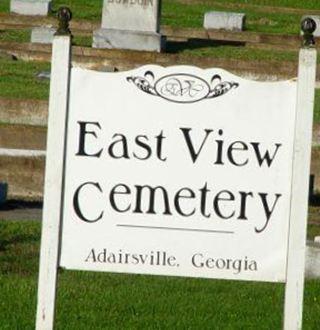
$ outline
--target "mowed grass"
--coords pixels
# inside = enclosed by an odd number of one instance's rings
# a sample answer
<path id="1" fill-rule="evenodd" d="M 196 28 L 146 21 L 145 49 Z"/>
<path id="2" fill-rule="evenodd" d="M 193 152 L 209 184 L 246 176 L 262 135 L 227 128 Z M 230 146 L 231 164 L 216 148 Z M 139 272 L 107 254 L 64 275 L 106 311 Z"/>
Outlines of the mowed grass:
<path id="1" fill-rule="evenodd" d="M 4 12 L 8 13 L 10 10 L 10 0 L 1 0 L 0 3 L 0 12 Z"/>
<path id="2" fill-rule="evenodd" d="M 246 30 L 251 31 L 267 33 L 298 34 L 299 32 L 301 15 L 281 13 L 264 13 L 258 12 L 251 8 L 246 9 L 242 9 L 235 8 L 231 10 L 221 5 L 211 5 L 207 3 L 203 4 L 198 3 L 194 4 L 190 1 L 190 4 L 185 4 L 175 0 L 173 1 L 169 1 L 163 5 L 163 9 L 162 24 L 180 27 L 191 27 L 198 28 L 203 27 L 204 13 L 213 10 L 246 13 Z"/>
<path id="3" fill-rule="evenodd" d="M 166 48 L 166 53 L 177 53 L 192 56 L 220 58 L 247 61 L 283 61 L 298 62 L 298 50 L 280 51 L 276 49 L 272 50 L 268 49 L 255 49 L 240 45 L 224 45 L 220 43 L 211 42 L 200 40 L 192 40 L 187 43 L 183 42 L 168 42 Z M 318 63 L 320 63 L 320 58 L 318 58 Z"/>
<path id="4" fill-rule="evenodd" d="M 162 7 L 161 24 L 183 27 L 202 27 L 203 23 L 204 13 L 211 10 L 240 12 L 246 14 L 246 29 L 252 31 L 270 33 L 298 34 L 301 16 L 301 14 L 287 12 L 281 8 L 276 12 L 270 12 L 267 7 L 264 11 L 263 6 L 269 6 L 295 8 L 305 9 L 305 14 L 308 14 L 308 9 L 320 10 L 319 1 L 313 0 L 304 2 L 292 0 L 288 1 L 284 0 L 276 1 L 277 0 L 265 1 L 259 0 L 249 2 L 246 0 L 239 1 L 233 0 L 205 0 L 201 1 L 171 0 L 163 0 Z M 53 11 L 56 11 L 60 6 L 65 5 L 69 6 L 72 10 L 75 19 L 83 19 L 95 21 L 100 21 L 102 13 L 102 0 L 53 0 Z M 3 0 L 0 4 L 0 12 L 9 12 L 9 0 Z"/>
<path id="5" fill-rule="evenodd" d="M 31 40 L 31 31 L 29 30 L 0 30 L 0 42 L 10 42 L 29 43 Z M 76 35 L 72 37 L 72 44 L 76 46 L 91 47 L 92 45 L 92 37 Z"/>
<path id="6" fill-rule="evenodd" d="M 223 11 L 241 12 L 246 14 L 246 29 L 252 31 L 270 33 L 298 34 L 299 32 L 301 15 L 299 14 L 282 12 L 270 13 L 267 9 L 264 13 L 263 7 L 258 9 L 251 5 L 254 4 L 264 6 L 280 6 L 306 9 L 306 15 L 308 9 L 320 9 L 316 1 L 312 1 L 304 3 L 296 1 L 256 1 L 250 2 L 250 6 L 243 8 L 230 8 L 230 4 L 236 4 L 240 3 L 247 5 L 248 1 L 230 1 L 226 0 L 214 1 L 198 1 L 168 0 L 163 0 L 162 6 L 161 24 L 182 27 L 192 27 L 196 28 L 203 27 L 203 21 L 205 12 L 214 10 Z M 93 0 L 89 1 L 81 0 L 54 0 L 53 5 L 55 9 L 62 5 L 68 5 L 72 10 L 76 19 L 85 19 L 97 21 L 101 20 L 102 10 L 102 6 L 101 1 Z"/>
<path id="7" fill-rule="evenodd" d="M 211 0 L 212 3 L 230 3 L 243 4 L 247 4 L 249 3 L 253 5 L 267 6 L 284 7 L 299 8 L 312 9 L 316 9 L 314 10 L 320 9 L 319 2 L 318 0 L 310 0 L 306 1 L 296 0 L 249 0 L 251 1 L 245 0 Z M 210 0 L 203 0 L 206 2 L 210 2 Z"/>
<path id="8" fill-rule="evenodd" d="M 218 58 L 231 58 L 234 60 L 243 60 L 250 61 L 254 60 L 265 61 L 297 61 L 297 50 L 255 49 L 249 47 L 232 45 L 223 45 L 212 42 L 197 40 L 192 40 L 187 43 L 176 43 L 168 42 L 167 47 L 167 53 L 178 53 L 189 56 L 213 57 Z M 162 24 L 166 24 L 181 27 L 202 27 L 204 12 L 211 10 L 231 10 L 226 7 L 238 3 L 226 0 L 214 1 L 205 0 L 201 1 L 197 0 L 193 1 L 181 0 L 164 0 L 162 8 Z M 263 5 L 276 5 L 276 2 L 269 3 L 266 1 L 256 1 L 245 9 L 247 16 L 247 29 L 251 31 L 265 32 L 298 34 L 300 25 L 300 15 L 280 12 L 276 13 L 263 12 Z M 94 0 L 90 1 L 78 0 L 53 0 L 53 10 L 55 11 L 62 5 L 67 5 L 72 9 L 75 19 L 86 19 L 100 21 L 102 12 L 102 0 Z M 30 31 L 2 31 L 0 33 L 0 41 L 30 42 Z M 92 38 L 86 37 L 76 36 L 73 41 L 74 45 L 90 47 L 92 43 Z M 280 1 L 280 6 L 297 7 L 298 2 L 292 1 Z M 5 0 L 0 7 L 0 11 L 8 7 L 8 0 Z M 308 2 L 307 8 L 317 9 L 316 4 L 312 5 Z M 255 9 L 254 5 L 262 5 L 259 10 Z M 236 8 L 232 11 L 244 11 L 243 9 Z M 243 1 L 239 4 L 246 5 L 247 1 Z M 301 3 L 299 7 L 306 5 Z M 320 64 L 320 56 L 318 61 Z"/>
<path id="9" fill-rule="evenodd" d="M 243 60 L 250 61 L 254 60 L 265 61 L 297 61 L 297 50 L 255 49 L 246 46 L 224 45 L 198 40 L 193 40 L 187 43 L 176 43 L 168 42 L 167 47 L 167 53 L 178 53 L 190 56 L 212 57 L 219 58 L 231 58 L 235 60 Z M 171 25 L 181 27 L 202 27 L 204 14 L 208 10 L 230 10 L 230 5 L 237 5 L 237 2 L 225 0 L 214 1 L 206 0 L 201 1 L 197 0 L 193 1 L 183 0 L 163 0 L 161 20 L 163 24 Z M 247 15 L 247 29 L 251 31 L 263 32 L 299 34 L 300 22 L 301 15 L 281 12 L 277 13 L 263 12 L 264 5 L 276 5 L 276 1 L 255 1 L 249 5 L 245 0 L 238 4 L 248 5 L 246 9 L 234 7 L 233 11 L 244 11 Z M 94 0 L 90 1 L 80 0 L 53 0 L 53 9 L 54 13 L 61 5 L 66 5 L 71 8 L 75 19 L 87 19 L 97 21 L 101 21 L 102 9 L 102 0 Z M 30 31 L 0 31 L 0 41 L 30 42 Z M 296 1 L 280 1 L 278 6 L 317 9 L 316 3 L 312 1 L 307 4 Z M 73 41 L 74 45 L 90 47 L 92 43 L 92 38 L 86 37 L 76 36 Z M 0 10 L 4 10 L 9 7 L 9 0 L 3 0 Z M 252 5 L 261 5 L 258 10 Z M 320 57 L 318 61 L 320 64 Z"/>
<path id="10" fill-rule="evenodd" d="M 220 329 L 281 329 L 283 308 L 284 285 L 280 284 L 178 278 L 101 273 L 70 271 L 59 271 L 57 306 L 56 329 Z M 1 329 L 34 329 L 36 303 L 40 231 L 41 223 L 34 221 L 0 221 L 0 296 L 0 311 Z M 304 308 L 304 329 L 318 329 L 320 308 L 320 280 L 310 280 L 306 282 Z"/>
<path id="11" fill-rule="evenodd" d="M 172 42 L 168 41 L 166 45 L 166 53 L 176 54 L 177 53 L 190 56 L 210 57 L 219 58 L 231 58 L 234 60 L 239 60 L 250 61 L 254 60 L 265 61 L 286 61 L 297 62 L 298 58 L 298 50 L 290 50 L 286 51 L 274 49 L 255 49 L 241 45 L 224 45 L 220 42 L 209 42 L 205 40 L 192 39 L 187 42 Z M 0 42 L 15 42 L 28 43 L 31 39 L 31 35 L 30 31 L 25 31 L 11 30 L 9 31 L 0 31 Z M 75 36 L 72 41 L 74 46 L 91 47 L 93 38 L 85 36 Z M 318 59 L 318 63 L 320 63 L 320 56 Z"/>
<path id="12" fill-rule="evenodd" d="M 316 89 L 315 94 L 315 98 L 314 115 L 314 121 L 315 123 L 319 123 L 320 121 L 320 90 L 318 89 Z"/>
<path id="13" fill-rule="evenodd" d="M 49 93 L 49 81 L 47 80 L 37 78 L 37 74 L 41 72 L 50 70 L 50 63 L 30 62 L 27 63 L 19 60 L 15 60 L 8 58 L 0 58 L 0 97 L 8 98 L 31 99 L 48 99 Z"/>
<path id="14" fill-rule="evenodd" d="M 30 42 L 31 38 L 31 31 L 29 30 L 0 30 L 0 42 Z"/>

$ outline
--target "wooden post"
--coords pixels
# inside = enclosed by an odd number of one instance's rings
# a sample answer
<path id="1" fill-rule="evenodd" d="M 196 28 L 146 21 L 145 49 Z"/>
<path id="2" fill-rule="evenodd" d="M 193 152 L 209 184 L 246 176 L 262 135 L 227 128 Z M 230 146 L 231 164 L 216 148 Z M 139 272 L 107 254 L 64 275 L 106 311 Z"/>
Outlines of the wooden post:
<path id="1" fill-rule="evenodd" d="M 317 53 L 315 49 L 310 47 L 312 44 L 312 28 L 306 32 L 304 28 L 306 37 L 304 45 L 307 47 L 300 50 L 299 59 L 298 81 L 297 94 L 296 120 L 294 150 L 293 169 L 292 177 L 291 200 L 290 221 L 287 262 L 287 276 L 285 298 L 284 330 L 300 330 L 302 326 L 304 283 L 305 258 L 306 248 L 306 238 L 308 207 L 309 177 L 311 154 L 313 114 L 316 71 L 316 63 Z M 309 25 L 314 23 L 304 21 L 303 24 Z"/>
<path id="2" fill-rule="evenodd" d="M 41 244 L 37 308 L 36 325 L 36 330 L 46 330 L 53 329 L 54 319 L 59 249 L 61 220 L 63 205 L 63 190 L 64 182 L 63 177 L 65 157 L 66 124 L 67 122 L 70 72 L 71 60 L 71 36 L 68 32 L 65 35 L 58 30 L 53 42 L 51 73 L 48 128 L 45 178 L 44 201 Z M 65 12 L 71 18 L 70 11 L 66 12 L 67 8 L 60 8 L 59 15 L 65 17 Z"/>

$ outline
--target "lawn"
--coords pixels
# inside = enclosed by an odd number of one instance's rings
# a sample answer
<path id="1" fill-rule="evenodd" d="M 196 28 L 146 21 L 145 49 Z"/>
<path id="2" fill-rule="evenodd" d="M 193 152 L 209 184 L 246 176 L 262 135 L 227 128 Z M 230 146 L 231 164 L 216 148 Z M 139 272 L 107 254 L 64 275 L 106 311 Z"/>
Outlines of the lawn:
<path id="1" fill-rule="evenodd" d="M 206 41 L 197 40 L 193 40 L 187 44 L 184 43 L 170 42 L 167 43 L 167 53 L 176 53 L 188 55 L 193 56 L 208 57 L 221 58 L 226 58 L 235 60 L 252 61 L 283 61 L 298 62 L 298 50 L 290 51 L 269 50 L 263 49 L 253 49 L 249 47 L 244 46 L 224 45 L 218 44 L 214 42 L 209 43 Z M 320 63 L 320 58 L 318 58 L 318 62 Z"/>
<path id="2" fill-rule="evenodd" d="M 246 30 L 267 33 L 272 33 L 295 34 L 299 33 L 299 23 L 302 15 L 293 14 L 273 13 L 266 13 L 257 12 L 253 9 L 247 9 L 245 10 L 236 8 L 231 10 L 232 12 L 245 12 L 246 16 Z M 177 1 L 168 1 L 163 7 L 162 24 L 186 27 L 203 27 L 203 20 L 205 12 L 213 10 L 226 11 L 230 11 L 230 10 L 222 5 L 194 4 L 186 5 Z"/>
<path id="3" fill-rule="evenodd" d="M 264 8 L 258 6 L 269 6 L 295 8 L 305 9 L 305 15 L 308 9 L 320 10 L 319 1 L 313 0 L 304 2 L 293 0 L 274 0 L 268 1 L 258 0 L 249 2 L 246 0 L 239 1 L 235 0 L 174 0 L 162 0 L 162 7 L 161 24 L 184 27 L 203 27 L 203 21 L 204 13 L 211 10 L 239 12 L 245 13 L 247 17 L 246 22 L 246 26 L 247 30 L 251 31 L 272 33 L 299 34 L 299 24 L 302 14 L 289 12 L 282 8 L 277 11 Z M 72 9 L 75 19 L 83 19 L 95 21 L 100 21 L 102 13 L 102 0 L 53 0 L 53 9 L 54 11 L 62 5 L 67 5 Z M 0 12 L 9 12 L 9 0 L 4 0 L 0 2 Z"/>
<path id="4" fill-rule="evenodd" d="M 298 50 L 288 50 L 286 51 L 274 49 L 255 49 L 241 45 L 224 45 L 217 42 L 205 40 L 192 39 L 187 42 L 167 42 L 166 47 L 166 53 L 176 54 L 177 53 L 192 56 L 224 58 L 229 58 L 248 61 L 254 60 L 269 61 L 287 61 L 296 62 L 298 59 Z M 31 41 L 31 32 L 29 31 L 7 30 L 9 31 L 0 31 L 0 42 L 21 42 L 26 43 Z M 90 37 L 76 35 L 73 39 L 73 45 L 87 47 L 91 47 L 92 43 L 92 38 Z M 320 63 L 320 56 L 317 61 Z"/>
<path id="5" fill-rule="evenodd" d="M 205 0 L 202 2 L 213 3 L 229 3 L 244 4 L 248 4 L 250 1 L 250 4 L 255 5 L 267 6 L 284 7 L 300 8 L 311 9 L 317 9 L 319 10 L 320 8 L 318 0 L 310 0 L 306 1 L 298 0 L 249 0 L 251 1 L 245 0 Z M 199 0 L 195 0 L 196 3 Z"/>
<path id="6" fill-rule="evenodd" d="M 123 275 L 69 271 L 60 271 L 57 304 L 56 329 L 63 329 L 258 329 L 281 329 L 282 319 L 284 286 L 280 284 L 177 278 L 131 275 Z M 0 295 L 7 298 L 1 299 L 0 306 L 1 329 L 33 329 L 34 325 L 40 232 L 40 222 L 0 221 L 0 244 Z M 304 308 L 304 329 L 317 329 L 320 310 L 319 296 L 320 280 L 309 280 L 306 284 Z"/>
<path id="7" fill-rule="evenodd" d="M 230 10 L 230 6 L 240 5 L 246 6 L 245 11 L 247 15 L 247 30 L 252 31 L 291 34 L 299 35 L 299 30 L 301 14 L 289 13 L 282 8 L 276 13 L 267 11 L 269 7 L 264 11 L 263 7 L 258 7 L 255 5 L 261 5 L 318 9 L 320 10 L 320 5 L 315 4 L 318 1 L 308 1 L 308 3 L 304 3 L 297 1 L 251 1 L 250 4 L 246 1 L 236 1 L 220 0 L 216 1 L 204 0 L 164 0 L 162 8 L 162 24 L 183 27 L 202 27 L 203 17 L 205 12 L 213 9 L 220 10 Z M 167 52 L 184 54 L 190 56 L 212 57 L 219 58 L 231 58 L 236 60 L 285 61 L 297 61 L 297 50 L 255 49 L 250 47 L 229 45 L 223 45 L 212 42 L 197 40 L 193 40 L 186 43 L 176 43 L 168 42 L 167 47 Z M 71 8 L 76 19 L 85 19 L 97 21 L 101 21 L 102 0 L 93 0 L 89 1 L 81 0 L 53 0 L 53 7 L 54 12 L 60 5 L 67 5 Z M 6 31 L 2 30 L 0 33 L 0 41 L 30 42 L 30 31 Z M 90 47 L 92 43 L 92 38 L 77 36 L 74 39 L 74 45 Z M 0 11 L 8 11 L 10 1 L 6 0 L 0 4 Z M 244 11 L 243 8 L 234 7 L 233 11 Z M 320 57 L 318 61 L 320 64 Z"/>
<path id="8" fill-rule="evenodd" d="M 0 97 L 9 98 L 44 99 L 48 99 L 49 91 L 49 81 L 37 78 L 37 74 L 43 71 L 50 71 L 50 64 L 48 63 L 30 62 L 26 63 L 22 61 L 13 60 L 8 58 L 0 58 Z"/>
<path id="9" fill-rule="evenodd" d="M 230 45 L 223 45 L 212 42 L 197 40 L 192 40 L 187 43 L 181 42 L 179 43 L 167 42 L 167 53 L 177 53 L 189 56 L 193 56 L 223 58 L 231 58 L 235 60 L 286 61 L 297 62 L 297 50 L 255 49 L 250 47 Z M 246 12 L 248 16 L 247 21 L 247 29 L 251 31 L 280 33 L 299 34 L 299 29 L 301 14 L 285 13 L 282 8 L 278 13 L 263 12 L 263 7 L 256 8 L 254 5 L 277 5 L 287 7 L 292 7 L 317 9 L 316 1 L 311 1 L 306 4 L 298 1 L 286 1 L 252 1 L 249 6 L 248 1 L 242 1 L 238 4 L 247 6 Z M 235 5 L 237 1 L 213 1 L 205 0 L 201 1 L 197 0 L 192 1 L 186 0 L 163 0 L 162 17 L 162 24 L 165 24 L 182 27 L 201 27 L 204 13 L 209 10 L 215 9 L 222 10 L 227 10 L 231 6 Z M 78 0 L 53 0 L 53 9 L 55 10 L 61 5 L 65 4 L 72 8 L 75 19 L 101 20 L 102 0 L 94 0 L 90 1 Z M 0 30 L 0 41 L 30 42 L 30 31 L 10 31 Z M 76 36 L 73 41 L 74 45 L 90 47 L 92 43 L 92 38 L 86 37 Z M 10 1 L 6 0 L 0 3 L 0 11 L 8 11 Z M 14 95 L 14 90 L 7 91 L 10 95 Z M 243 9 L 234 8 L 235 11 L 243 11 Z M 320 56 L 318 61 L 320 64 Z M 38 94 L 35 98 L 39 98 Z"/>
<path id="10" fill-rule="evenodd" d="M 243 12 L 247 15 L 246 26 L 247 30 L 251 31 L 271 33 L 298 34 L 301 16 L 300 14 L 287 13 L 280 10 L 278 13 L 270 13 L 260 8 L 256 8 L 251 4 L 261 5 L 290 7 L 310 9 L 320 9 L 319 3 L 316 1 L 303 2 L 299 1 L 250 1 L 250 6 L 246 0 L 240 1 L 231 1 L 225 0 L 215 1 L 205 0 L 201 1 L 169 0 L 164 0 L 162 3 L 162 8 L 161 23 L 165 25 L 184 27 L 202 27 L 203 23 L 204 13 L 213 10 L 224 11 Z M 54 0 L 53 3 L 56 9 L 61 5 L 67 4 L 72 9 L 75 18 L 80 19 L 97 20 L 101 20 L 102 1 L 93 0 L 89 1 L 81 0 Z M 230 7 L 230 4 L 240 4 L 248 5 L 244 8 Z"/>

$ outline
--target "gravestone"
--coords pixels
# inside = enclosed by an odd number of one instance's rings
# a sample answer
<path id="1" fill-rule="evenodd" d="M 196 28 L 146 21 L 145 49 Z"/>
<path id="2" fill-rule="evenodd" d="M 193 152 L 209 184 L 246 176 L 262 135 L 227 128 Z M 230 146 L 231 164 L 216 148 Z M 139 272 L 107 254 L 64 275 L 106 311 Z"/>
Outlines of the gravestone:
<path id="1" fill-rule="evenodd" d="M 235 31 L 241 31 L 244 29 L 245 19 L 245 14 L 241 13 L 223 12 L 214 11 L 210 11 L 210 12 L 205 13 L 204 22 L 204 28 L 207 29 L 221 29 Z"/>
<path id="2" fill-rule="evenodd" d="M 102 19 L 102 25 L 100 29 L 93 32 L 93 47 L 98 48 L 110 48 L 140 50 L 160 52 L 163 47 L 163 38 L 160 33 L 160 8 L 161 0 L 104 0 L 103 14 Z"/>
<path id="3" fill-rule="evenodd" d="M 306 263 L 305 272 L 306 278 L 320 278 L 320 248 L 319 244 L 315 240 L 314 244 L 313 242 L 309 242 L 306 250 Z"/>
<path id="4" fill-rule="evenodd" d="M 313 34 L 314 37 L 320 37 L 320 16 L 318 15 L 309 15 L 307 16 L 303 16 L 301 20 L 301 22 L 307 18 L 308 17 L 312 18 L 315 21 L 316 25 L 316 29 Z M 303 32 L 300 33 L 303 34 Z"/>
<path id="5" fill-rule="evenodd" d="M 31 42 L 34 43 L 51 44 L 53 40 L 56 29 L 51 26 L 43 26 L 39 27 L 36 27 L 32 29 L 31 36 Z"/>
<path id="6" fill-rule="evenodd" d="M 24 15 L 35 15 L 46 16 L 50 10 L 51 2 L 51 0 L 11 0 L 10 5 L 10 12 L 13 13 Z"/>

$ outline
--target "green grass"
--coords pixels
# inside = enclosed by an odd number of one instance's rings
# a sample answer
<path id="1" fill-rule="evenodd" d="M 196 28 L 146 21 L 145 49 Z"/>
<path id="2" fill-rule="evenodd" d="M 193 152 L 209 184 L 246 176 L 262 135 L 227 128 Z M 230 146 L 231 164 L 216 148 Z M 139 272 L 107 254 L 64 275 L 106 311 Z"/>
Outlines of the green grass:
<path id="1" fill-rule="evenodd" d="M 10 10 L 10 0 L 3 0 L 1 1 L 0 2 L 0 12 L 7 12 L 7 14 Z"/>
<path id="2" fill-rule="evenodd" d="M 14 60 L 7 58 L 0 58 L 0 97 L 9 98 L 17 98 L 21 99 L 25 98 L 30 99 L 48 99 L 49 91 L 49 80 L 41 80 L 36 77 L 37 73 L 50 70 L 50 63 L 44 63 L 32 62 L 26 63 L 19 60 Z"/>
<path id="3" fill-rule="evenodd" d="M 306 1 L 296 0 L 249 0 L 251 1 L 245 0 L 213 0 L 213 2 L 227 3 L 246 4 L 251 3 L 249 4 L 255 5 L 268 6 L 283 7 L 300 8 L 311 9 L 315 9 L 319 10 L 320 9 L 319 2 L 318 0 L 310 0 Z M 210 0 L 208 0 L 209 3 Z"/>
<path id="4" fill-rule="evenodd" d="M 194 56 L 225 58 L 231 58 L 237 60 L 256 60 L 297 61 L 297 52 L 293 51 L 261 50 L 244 47 L 228 46 L 219 46 L 194 40 L 187 44 L 181 43 L 173 44 L 169 42 L 167 52 L 172 53 L 180 52 L 187 55 Z M 220 10 L 230 10 L 226 6 L 238 1 L 219 0 L 210 5 L 210 1 L 198 2 L 191 4 L 185 4 L 180 0 L 163 0 L 162 19 L 162 24 L 183 27 L 201 27 L 203 22 L 203 16 L 206 11 L 215 9 Z M 300 15 L 278 13 L 274 14 L 262 13 L 250 6 L 245 10 L 247 17 L 247 29 L 252 31 L 279 33 L 299 34 L 299 29 Z M 53 0 L 53 9 L 55 10 L 62 5 L 67 5 L 72 9 L 75 19 L 87 19 L 97 21 L 101 20 L 102 0 Z M 0 41 L 5 41 L 26 42 L 30 41 L 30 31 L 0 31 Z M 316 9 L 316 2 L 310 1 L 306 4 L 299 1 L 286 1 L 254 1 L 250 4 L 289 6 L 294 7 L 302 7 Z M 79 46 L 91 46 L 91 38 L 87 37 L 75 36 L 73 43 Z M 0 11 L 7 11 L 9 0 L 4 0 L 0 6 Z M 244 11 L 243 9 L 236 9 L 232 11 Z M 245 5 L 248 1 L 241 1 Z"/>
<path id="5" fill-rule="evenodd" d="M 186 4 L 178 0 L 164 0 L 162 6 L 161 23 L 168 25 L 180 27 L 203 27 L 203 21 L 204 13 L 208 11 L 215 10 L 239 12 L 245 12 L 247 17 L 246 24 L 247 30 L 259 32 L 270 33 L 298 34 L 299 32 L 301 15 L 284 13 L 273 13 L 263 12 L 252 7 L 237 9 L 238 8 L 230 9 L 226 4 L 235 3 L 282 6 L 287 7 L 295 7 L 309 9 L 320 9 L 319 4 L 314 1 L 303 2 L 299 1 L 252 1 L 248 3 L 248 1 L 231 1 L 223 0 L 213 1 L 213 5 L 208 1 Z M 53 2 L 56 9 L 61 5 L 65 4 L 69 6 L 72 10 L 76 19 L 85 19 L 97 21 L 101 20 L 101 14 L 102 8 L 101 1 L 93 0 L 89 1 L 81 0 L 56 0 Z"/>
<path id="6" fill-rule="evenodd" d="M 285 14 L 279 13 L 275 14 L 258 12 L 253 9 L 232 9 L 233 12 L 245 12 L 247 17 L 246 22 L 246 30 L 251 31 L 270 33 L 299 34 L 299 31 L 301 15 L 291 14 Z M 217 6 L 205 4 L 193 4 L 185 5 L 176 0 L 169 1 L 164 4 L 162 14 L 162 24 L 184 27 L 190 27 L 199 28 L 203 26 L 204 13 L 213 10 L 230 11 L 230 9 L 223 6 Z"/>
<path id="7" fill-rule="evenodd" d="M 52 4 L 53 5 L 53 9 L 56 10 L 61 6 L 68 6 L 72 10 L 74 19 L 84 19 L 94 21 L 100 21 L 102 16 L 102 11 L 103 1 L 101 0 L 89 0 L 91 1 L 85 0 L 54 0 Z"/>
<path id="8" fill-rule="evenodd" d="M 298 51 L 294 50 L 284 51 L 276 50 L 256 49 L 239 45 L 238 46 L 232 45 L 223 45 L 212 42 L 211 44 L 206 41 L 194 40 L 187 43 L 181 42 L 168 42 L 166 52 L 169 53 L 178 53 L 192 56 L 196 56 L 218 58 L 227 58 L 235 60 L 245 60 L 249 61 L 253 60 L 270 61 L 285 61 L 298 62 Z M 320 58 L 318 58 L 319 62 L 320 64 Z"/>
<path id="9" fill-rule="evenodd" d="M 31 38 L 31 32 L 28 30 L 0 30 L 0 42 L 30 42 Z"/>
<path id="10" fill-rule="evenodd" d="M 287 13 L 273 13 L 263 12 L 263 7 L 259 9 L 251 6 L 252 5 L 289 7 L 306 9 L 306 14 L 308 9 L 320 9 L 318 0 L 305 1 L 305 2 L 294 0 L 269 0 L 256 0 L 248 2 L 247 0 L 237 1 L 239 0 L 216 0 L 211 3 L 207 0 L 202 1 L 195 1 L 195 3 L 186 4 L 178 0 L 163 0 L 161 20 L 162 24 L 184 27 L 202 27 L 203 23 L 203 16 L 206 11 L 215 10 L 239 12 L 245 12 L 247 17 L 247 30 L 252 31 L 270 33 L 284 33 L 295 34 L 299 33 L 299 23 L 302 15 Z M 53 10 L 57 10 L 62 5 L 66 5 L 71 8 L 75 19 L 83 19 L 95 21 L 100 21 L 102 13 L 102 0 L 53 0 Z M 0 1 L 0 12 L 9 12 L 9 0 Z M 246 9 L 230 8 L 230 4 L 240 4 L 249 5 Z"/>
<path id="11" fill-rule="evenodd" d="M 162 277 L 69 271 L 60 271 L 57 301 L 56 329 L 220 329 L 281 329 L 282 320 L 284 285 L 276 284 Z M 35 316 L 40 230 L 40 222 L 30 221 L 26 222 L 8 221 L 0 221 L 0 244 L 0 311 L 1 329 L 33 329 Z M 320 310 L 319 295 L 320 281 L 314 280 L 306 282 L 304 309 L 304 329 L 317 329 Z"/>
<path id="12" fill-rule="evenodd" d="M 166 51 L 168 53 L 179 53 L 194 56 L 225 58 L 231 57 L 232 59 L 247 60 L 264 60 L 287 61 L 298 61 L 298 51 L 296 50 L 283 51 L 277 50 L 254 49 L 239 45 L 223 45 L 213 42 L 209 42 L 206 40 L 199 40 L 195 39 L 187 42 L 167 42 Z M 0 31 L 0 42 L 30 42 L 31 37 L 30 35 L 30 31 L 12 30 Z M 75 36 L 73 39 L 73 45 L 87 47 L 91 47 L 92 43 L 92 38 L 87 36 Z M 318 60 L 320 64 L 320 56 Z"/>
<path id="13" fill-rule="evenodd" d="M 162 19 L 162 24 L 184 27 L 202 27 L 203 21 L 203 16 L 206 11 L 215 10 L 222 10 L 231 11 L 227 4 L 238 3 L 248 4 L 246 0 L 240 1 L 231 1 L 223 0 L 213 1 L 212 5 L 208 0 L 202 3 L 186 4 L 178 0 L 167 0 L 163 2 L 161 21 Z M 247 30 L 252 31 L 271 33 L 284 33 L 295 34 L 299 33 L 299 24 L 301 15 L 284 13 L 270 13 L 261 11 L 250 6 L 245 9 L 232 9 L 233 12 L 245 12 L 247 17 Z M 95 21 L 100 21 L 102 13 L 102 0 L 93 0 L 89 1 L 83 0 L 53 0 L 53 9 L 56 10 L 62 5 L 67 5 L 72 9 L 75 19 L 83 19 Z M 251 1 L 249 4 L 280 6 L 298 8 L 305 8 L 307 14 L 307 9 L 320 9 L 319 4 L 315 1 L 302 2 L 300 1 L 277 1 Z M 0 5 L 0 11 L 5 12 L 9 12 L 9 0 L 5 0 Z"/>
<path id="14" fill-rule="evenodd" d="M 320 123 L 320 90 L 318 89 L 317 88 L 315 95 L 315 100 L 314 117 L 314 122 L 316 123 Z"/>
<path id="15" fill-rule="evenodd" d="M 31 39 L 31 31 L 27 30 L 0 30 L 0 42 L 14 42 L 25 43 L 29 43 Z M 81 36 L 77 35 L 73 37 L 72 42 L 75 46 L 91 47 L 92 43 L 92 37 L 86 36 Z"/>
<path id="16" fill-rule="evenodd" d="M 72 44 L 76 46 L 89 47 L 93 46 L 92 45 L 92 37 L 84 36 L 74 36 L 72 40 Z"/>
<path id="17" fill-rule="evenodd" d="M 289 61 L 297 61 L 298 57 L 298 50 L 286 51 L 257 49 L 249 48 L 244 46 L 222 45 L 212 42 L 197 40 L 192 40 L 187 43 L 185 42 L 167 42 L 166 53 L 179 53 L 192 56 L 223 58 L 229 58 L 243 60 L 260 60 Z M 8 31 L 0 32 L 0 42 L 30 42 L 30 31 L 25 31 L 12 30 Z M 91 47 L 93 38 L 85 36 L 75 36 L 73 39 L 73 45 L 87 47 Z M 320 56 L 318 60 L 320 64 Z"/>

